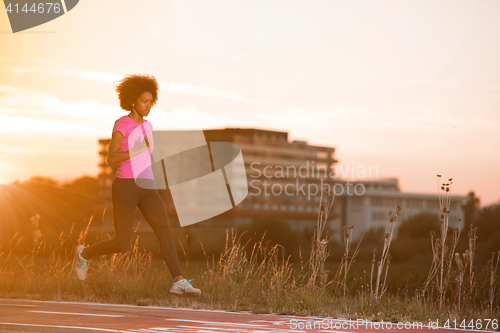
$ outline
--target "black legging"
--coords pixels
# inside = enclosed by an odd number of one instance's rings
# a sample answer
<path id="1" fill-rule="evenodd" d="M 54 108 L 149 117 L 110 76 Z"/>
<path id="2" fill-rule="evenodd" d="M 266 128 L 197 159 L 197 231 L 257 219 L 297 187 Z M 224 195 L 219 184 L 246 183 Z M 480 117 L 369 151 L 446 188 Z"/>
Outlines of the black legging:
<path id="1" fill-rule="evenodd" d="M 112 185 L 111 198 L 112 196 L 115 235 L 115 239 L 102 241 L 86 248 L 83 255 L 88 259 L 95 256 L 99 256 L 112 253 L 124 252 L 129 248 L 133 230 L 133 225 L 137 206 L 155 233 L 159 241 L 162 255 L 174 279 L 182 274 L 177 253 L 171 232 L 168 217 L 163 203 L 157 190 L 149 189 L 145 189 L 137 186 L 134 179 L 129 179 L 115 178 Z"/>

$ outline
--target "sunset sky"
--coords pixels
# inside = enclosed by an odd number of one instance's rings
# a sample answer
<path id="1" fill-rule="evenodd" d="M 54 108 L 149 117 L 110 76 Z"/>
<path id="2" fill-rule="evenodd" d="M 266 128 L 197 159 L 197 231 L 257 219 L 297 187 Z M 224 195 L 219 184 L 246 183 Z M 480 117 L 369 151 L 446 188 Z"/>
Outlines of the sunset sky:
<path id="1" fill-rule="evenodd" d="M 98 139 L 110 136 L 114 121 L 126 113 L 120 109 L 113 83 L 127 74 L 148 72 L 161 82 L 159 100 L 148 118 L 156 129 L 192 129 L 198 120 L 204 129 L 235 127 L 288 131 L 290 140 L 306 140 L 310 144 L 336 147 L 340 167 L 349 172 L 346 178 L 355 178 L 347 168 L 378 167 L 378 178 L 398 178 L 404 192 L 437 193 L 436 174 L 454 178 L 453 193 L 463 195 L 473 189 L 483 205 L 498 203 L 500 198 L 500 1 L 332 1 L 250 1 L 82 0 L 73 10 L 55 20 L 13 35 L 4 6 L 0 3 L 0 182 L 10 182 L 40 175 L 66 181 L 85 175 L 96 176 L 98 172 Z M 181 109 L 196 105 L 198 116 L 194 120 Z"/>

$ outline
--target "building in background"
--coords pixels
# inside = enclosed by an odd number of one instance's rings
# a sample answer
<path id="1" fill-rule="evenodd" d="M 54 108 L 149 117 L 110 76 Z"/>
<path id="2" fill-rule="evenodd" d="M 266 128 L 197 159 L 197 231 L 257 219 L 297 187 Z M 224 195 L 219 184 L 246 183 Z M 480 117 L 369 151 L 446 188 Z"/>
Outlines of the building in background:
<path id="1" fill-rule="evenodd" d="M 333 225 L 339 240 L 342 234 L 342 226 L 354 227 L 353 234 L 353 239 L 359 239 L 365 230 L 382 228 L 385 229 L 388 221 L 390 211 L 395 212 L 396 199 L 402 208 L 401 215 L 397 223 L 396 228 L 402 221 L 406 219 L 422 213 L 427 213 L 440 215 L 439 194 L 426 194 L 401 192 L 398 183 L 397 179 L 392 178 L 390 179 L 352 181 L 349 186 L 351 195 L 344 193 L 336 198 L 337 204 L 335 208 L 336 214 Z M 452 195 L 450 198 L 450 206 L 449 223 L 450 227 L 457 227 L 463 230 L 464 224 L 464 213 L 462 209 L 462 205 L 468 196 Z M 355 186 L 358 193 L 363 190 L 364 194 L 359 196 L 354 193 Z M 346 181 L 340 182 L 347 189 Z"/>
<path id="2" fill-rule="evenodd" d="M 110 166 L 107 162 L 107 155 L 110 139 L 98 139 L 99 147 L 99 172 L 98 176 L 99 196 L 105 202 L 104 207 L 110 207 L 111 199 L 111 186 L 114 178 L 115 178 L 117 170 L 117 166 Z"/>
<path id="3" fill-rule="evenodd" d="M 334 175 L 331 171 L 336 161 L 334 157 L 335 148 L 309 145 L 306 141 L 288 141 L 288 133 L 282 132 L 254 129 L 226 128 L 224 129 L 204 130 L 206 142 L 232 142 L 239 146 L 243 156 L 249 188 L 249 193 L 243 201 L 234 208 L 213 218 L 196 224 L 198 228 L 206 227 L 223 229 L 248 226 L 254 219 L 280 219 L 286 221 L 294 228 L 314 228 L 318 214 L 321 188 L 326 185 L 333 187 Z M 100 139 L 100 172 L 98 178 L 100 196 L 104 200 L 107 213 L 103 225 L 112 231 L 110 190 L 117 170 L 106 163 L 107 147 L 111 139 Z M 160 192 L 164 199 L 172 226 L 178 226 L 178 219 L 172 198 L 168 189 Z M 193 163 L 200 163 L 195 160 L 182 160 L 179 168 L 189 170 Z M 189 131 L 170 131 L 177 138 L 190 138 Z M 171 142 L 182 147 L 183 139 Z"/>
<path id="4" fill-rule="evenodd" d="M 234 142 L 241 148 L 246 171 L 249 192 L 246 198 L 234 208 L 211 219 L 195 224 L 196 228 L 224 231 L 228 228 L 246 227 L 254 220 L 279 220 L 287 222 L 294 229 L 313 228 L 317 221 L 321 189 L 327 187 L 335 191 L 336 195 L 334 209 L 330 214 L 328 223 L 337 240 L 341 240 L 343 226 L 354 227 L 353 236 L 356 240 L 368 229 L 385 228 L 389 217 L 389 211 L 394 211 L 396 199 L 403 208 L 398 225 L 405 219 L 421 213 L 440 214 L 439 199 L 438 194 L 401 193 L 397 179 L 383 179 L 350 181 L 340 180 L 334 172 L 336 162 L 335 155 L 335 148 L 309 145 L 306 141 L 288 141 L 288 133 L 255 129 L 226 128 L 203 131 L 207 142 Z M 104 230 L 112 232 L 111 207 L 111 185 L 116 173 L 116 167 L 109 166 L 106 161 L 107 147 L 111 139 L 100 139 L 100 156 L 99 193 L 105 204 Z M 467 196 L 453 195 L 451 199 L 449 226 L 463 228 L 464 222 L 464 213 L 461 206 Z M 166 204 L 168 214 L 173 228 L 179 225 L 174 203 L 168 189 L 160 192 Z M 190 131 L 170 131 L 176 139 L 171 143 L 182 147 L 184 138 L 190 138 Z M 190 170 L 192 164 L 201 162 L 194 160 L 182 160 L 180 168 Z M 140 229 L 151 231 L 145 222 Z M 138 213 L 137 220 L 143 220 L 142 216 Z"/>

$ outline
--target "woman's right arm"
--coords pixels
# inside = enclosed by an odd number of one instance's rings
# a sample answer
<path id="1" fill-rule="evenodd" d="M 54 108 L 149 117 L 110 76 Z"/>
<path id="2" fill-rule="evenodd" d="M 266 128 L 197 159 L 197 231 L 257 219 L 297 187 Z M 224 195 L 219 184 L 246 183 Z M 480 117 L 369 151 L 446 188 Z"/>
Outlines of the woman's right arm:
<path id="1" fill-rule="evenodd" d="M 143 152 L 147 151 L 148 148 L 145 142 L 145 140 L 136 150 L 135 147 L 130 151 L 126 151 L 122 152 L 119 151 L 123 141 L 124 137 L 122 133 L 118 131 L 112 132 L 112 137 L 110 143 L 108 147 L 107 161 L 109 165 L 114 165 L 124 161 L 133 157 Z"/>

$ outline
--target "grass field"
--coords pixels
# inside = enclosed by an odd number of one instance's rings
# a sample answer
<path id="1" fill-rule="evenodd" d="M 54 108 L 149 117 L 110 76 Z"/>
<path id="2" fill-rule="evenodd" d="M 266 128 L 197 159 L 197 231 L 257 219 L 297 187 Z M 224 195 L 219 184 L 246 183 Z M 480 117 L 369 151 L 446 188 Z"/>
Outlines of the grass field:
<path id="1" fill-rule="evenodd" d="M 172 279 L 163 260 L 154 256 L 152 252 L 141 250 L 139 235 L 129 251 L 91 259 L 86 281 L 77 280 L 72 271 L 73 249 L 76 244 L 87 244 L 87 230 L 75 231 L 79 236 L 61 233 L 58 244 L 48 244 L 40 231 L 38 214 L 31 218 L 33 233 L 28 249 L 20 247 L 22 237 L 16 235 L 7 247 L 0 250 L 0 297 L 63 301 L 72 301 L 201 308 L 308 316 L 315 316 L 397 322 L 421 322 L 454 320 L 458 322 L 484 319 L 498 320 L 500 316 L 499 280 L 497 276 L 500 259 L 500 251 L 492 253 L 491 259 L 480 267 L 475 260 L 477 228 L 471 226 L 468 235 L 468 248 L 461 253 L 457 253 L 458 231 L 447 226 L 448 208 L 443 200 L 440 232 L 430 235 L 431 259 L 419 264 L 406 262 L 392 263 L 389 251 L 400 208 L 397 203 L 394 211 L 390 213 L 386 231 L 382 236 L 381 254 L 374 252 L 372 261 L 364 254 L 358 257 L 360 243 L 352 243 L 352 227 L 343 231 L 343 245 L 332 246 L 327 225 L 328 213 L 333 204 L 333 197 L 327 192 L 321 198 L 318 220 L 312 233 L 310 250 L 306 257 L 292 263 L 281 245 L 269 243 L 264 237 L 251 242 L 242 242 L 242 236 L 227 230 L 222 253 L 208 255 L 201 261 L 188 260 L 189 254 L 182 250 L 179 254 L 184 274 L 188 279 L 194 279 L 193 285 L 202 290 L 202 296 L 197 300 L 178 299 L 167 293 L 172 285 Z"/>
<path id="2" fill-rule="evenodd" d="M 229 234 L 226 250 L 219 258 L 213 257 L 203 262 L 197 261 L 181 262 L 184 274 L 190 279 L 194 279 L 193 284 L 202 290 L 202 296 L 196 300 L 174 298 L 168 292 L 173 282 L 162 258 L 153 258 L 152 253 L 140 253 L 137 243 L 128 253 L 109 255 L 91 260 L 87 279 L 81 282 L 75 278 L 71 269 L 72 259 L 70 247 L 62 253 L 55 251 L 51 257 L 29 256 L 21 258 L 13 252 L 3 252 L 0 256 L 0 297 L 45 300 L 93 302 L 199 308 L 309 316 L 325 316 L 339 318 L 381 320 L 395 322 L 419 321 L 425 323 L 431 320 L 495 319 L 500 317 L 498 306 L 490 313 L 486 303 L 481 307 L 470 307 L 459 311 L 451 303 L 440 310 L 435 300 L 424 300 L 419 296 L 417 287 L 426 279 L 428 267 L 393 263 L 388 283 L 389 289 L 385 296 L 377 299 L 371 296 L 367 282 L 370 262 L 357 262 L 351 266 L 347 295 L 343 296 L 334 285 L 334 276 L 341 263 L 325 265 L 330 283 L 324 288 L 314 288 L 309 284 L 310 273 L 307 265 L 289 264 L 280 251 L 280 246 L 265 248 L 262 243 L 253 249 L 248 249 Z"/>

